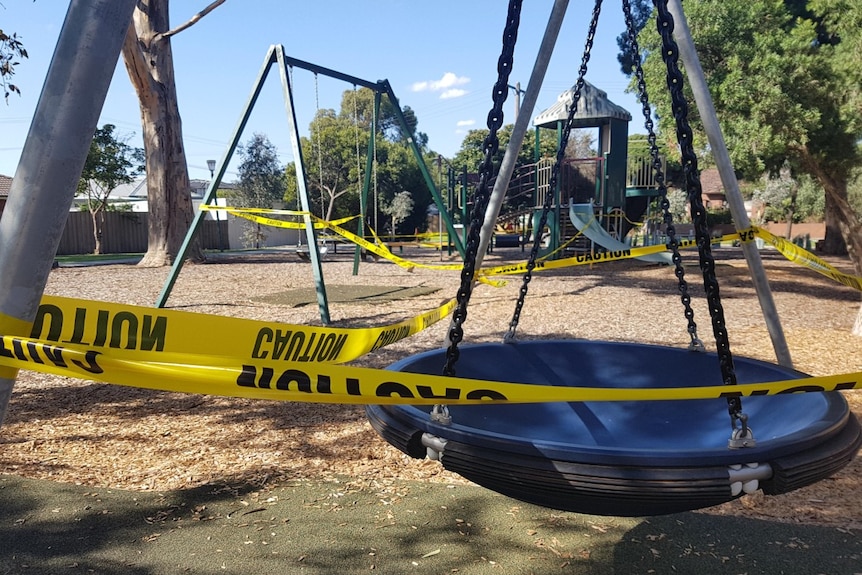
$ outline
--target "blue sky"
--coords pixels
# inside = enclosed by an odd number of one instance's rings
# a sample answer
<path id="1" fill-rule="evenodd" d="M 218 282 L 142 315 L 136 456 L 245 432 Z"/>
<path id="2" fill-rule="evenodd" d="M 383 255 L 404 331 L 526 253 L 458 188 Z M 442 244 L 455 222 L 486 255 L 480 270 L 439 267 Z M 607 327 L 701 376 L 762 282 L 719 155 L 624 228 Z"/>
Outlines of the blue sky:
<path id="1" fill-rule="evenodd" d="M 172 44 L 190 178 L 208 179 L 207 159 L 221 159 L 271 44 L 284 44 L 286 55 L 371 81 L 388 78 L 402 105 L 412 107 L 419 121 L 418 129 L 429 135 L 429 147 L 449 158 L 456 153 L 467 130 L 482 127 L 491 106 L 490 92 L 495 79 L 507 3 L 503 0 L 444 0 L 418 2 L 414 0 L 325 0 L 307 1 L 229 0 L 194 26 L 174 36 Z M 20 35 L 30 56 L 19 65 L 14 80 L 24 95 L 11 95 L 8 104 L 0 102 L 0 173 L 13 177 L 68 4 L 59 0 L 4 0 L 0 6 L 0 29 Z M 631 132 L 643 132 L 640 107 L 633 95 L 625 92 L 627 81 L 617 62 L 616 36 L 625 29 L 620 4 L 613 2 L 604 4 L 586 80 L 607 92 L 610 99 L 633 113 Z M 593 3 L 572 0 L 537 104 L 536 113 L 548 107 L 576 80 Z M 293 159 L 278 75 L 271 73 L 241 141 L 245 141 L 255 132 L 267 134 L 285 163 Z M 526 87 L 554 0 L 532 0 L 524 3 L 511 81 Z M 138 103 L 120 60 L 98 124 L 111 123 L 135 145 L 141 145 Z M 320 75 L 315 96 L 315 78 L 310 72 L 294 69 L 295 101 L 301 133 L 305 136 L 317 106 L 338 109 L 342 92 L 353 86 Z M 180 25 L 207 4 L 207 0 L 174 1 L 171 5 L 171 26 Z M 513 98 L 511 94 L 504 109 L 506 124 L 513 121 Z M 235 179 L 230 167 L 225 180 Z"/>

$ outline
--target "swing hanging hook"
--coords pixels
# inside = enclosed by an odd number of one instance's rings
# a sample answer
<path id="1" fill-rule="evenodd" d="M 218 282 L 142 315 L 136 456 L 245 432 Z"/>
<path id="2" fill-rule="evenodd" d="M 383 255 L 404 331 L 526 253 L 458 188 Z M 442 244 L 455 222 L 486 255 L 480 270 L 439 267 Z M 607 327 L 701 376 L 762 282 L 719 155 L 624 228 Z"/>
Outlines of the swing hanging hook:
<path id="1" fill-rule="evenodd" d="M 748 416 L 744 413 L 732 413 L 731 418 L 732 434 L 727 446 L 732 449 L 743 448 L 750 448 L 756 446 L 756 441 L 754 437 L 753 431 L 748 425 Z"/>

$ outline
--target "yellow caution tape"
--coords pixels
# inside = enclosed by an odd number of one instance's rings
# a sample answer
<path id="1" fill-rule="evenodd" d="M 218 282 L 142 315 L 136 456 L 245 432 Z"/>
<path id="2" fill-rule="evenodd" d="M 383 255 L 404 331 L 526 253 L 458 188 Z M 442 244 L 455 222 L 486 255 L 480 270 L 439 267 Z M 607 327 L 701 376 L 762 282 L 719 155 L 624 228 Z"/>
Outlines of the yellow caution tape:
<path id="1" fill-rule="evenodd" d="M 207 205 L 200 205 L 201 210 L 207 211 L 223 210 L 233 215 L 265 225 L 287 229 L 304 229 L 306 223 L 281 220 L 258 215 L 260 213 L 268 213 L 300 217 L 306 215 L 312 215 L 308 212 L 303 212 L 299 211 L 249 208 L 219 207 Z M 340 224 L 349 222 L 359 217 L 355 215 L 335 220 L 330 223 Z M 313 222 L 314 229 L 323 229 L 327 227 L 325 223 L 317 222 Z"/>
<path id="2" fill-rule="evenodd" d="M 312 363 L 343 363 L 415 334 L 448 315 L 456 305 L 454 298 L 435 309 L 395 324 L 371 328 L 340 328 L 311 326 L 253 320 L 51 296 L 44 296 L 32 328 L 5 331 L 16 336 L 28 332 L 31 337 L 56 345 L 82 346 L 120 358 L 132 358 L 136 360 L 157 361 L 169 354 L 196 356 L 221 356 L 243 361 L 259 359 L 284 360 L 299 364 Z"/>
<path id="3" fill-rule="evenodd" d="M 746 229 L 711 239 L 710 243 L 719 243 L 729 241 L 753 242 L 758 237 L 772 245 L 789 260 L 804 266 L 849 287 L 862 291 L 862 278 L 841 272 L 822 259 L 798 246 L 759 227 L 752 226 Z M 656 245 L 617 251 L 586 253 L 567 258 L 548 260 L 553 254 L 549 254 L 535 263 L 534 272 L 635 258 L 666 251 L 667 245 Z M 232 213 L 270 225 L 283 225 L 290 223 L 263 217 L 253 217 L 249 214 L 243 216 L 242 212 L 263 212 L 284 213 L 290 215 L 309 215 L 315 223 L 315 227 L 329 228 L 357 244 L 356 239 L 366 241 L 338 226 L 346 220 L 329 222 L 322 220 L 306 212 L 296 212 L 285 210 L 265 210 L 233 208 L 220 208 Z M 397 257 L 384 247 L 367 242 L 368 250 L 402 267 L 409 269 L 416 267 L 432 269 L 456 270 L 462 268 L 461 264 L 428 265 L 411 262 Z M 527 261 L 521 263 L 484 268 L 477 272 L 477 280 L 500 286 L 487 278 L 493 276 L 519 274 L 527 272 Z M 696 240 L 679 240 L 679 249 L 685 249 L 697 246 Z M 574 239 L 557 249 L 554 254 L 560 251 Z M 202 209 L 217 209 L 211 206 L 202 206 Z M 348 221 L 358 216 L 352 216 Z"/>
<path id="4" fill-rule="evenodd" d="M 289 401 L 361 404 L 474 404 L 490 402 L 526 403 L 604 401 L 682 400 L 844 390 L 862 388 L 862 372 L 840 375 L 751 384 L 644 389 L 567 387 L 499 382 L 314 363 L 299 363 L 269 359 L 245 360 L 231 357 L 165 353 L 160 361 L 141 360 L 118 357 L 115 349 L 97 349 L 90 346 L 66 345 L 15 336 L 1 336 L 0 341 L 0 365 L 122 385 L 167 391 Z"/>
<path id="5" fill-rule="evenodd" d="M 337 221 L 329 221 L 323 220 L 307 212 L 294 212 L 286 210 L 240 209 L 225 206 L 224 210 L 242 217 L 265 224 L 286 227 L 281 224 L 288 224 L 282 221 L 255 215 L 254 212 L 284 213 L 294 215 L 298 213 L 309 216 L 316 226 L 324 227 L 365 249 L 365 250 L 391 262 L 409 271 L 415 268 L 442 270 L 459 270 L 463 269 L 463 264 L 424 264 L 415 262 L 396 256 L 387 248 L 383 242 L 373 243 L 339 226 Z M 497 287 L 504 286 L 505 282 L 496 281 L 478 277 L 478 281 Z M 378 239 L 376 235 L 372 229 L 373 236 Z"/>
<path id="6" fill-rule="evenodd" d="M 862 278 L 841 272 L 822 259 L 798 246 L 761 228 L 753 228 L 755 235 L 772 245 L 789 260 L 804 266 L 849 287 L 862 291 Z"/>
<path id="7" fill-rule="evenodd" d="M 4 314 L 0 314 L 0 333 L 5 333 L 9 334 L 22 335 L 29 333 L 31 325 L 27 322 Z M 14 380 L 18 370 L 0 365 L 0 378 Z"/>
<path id="8" fill-rule="evenodd" d="M 550 270 L 583 265 L 634 258 L 645 255 L 666 251 L 666 246 L 662 245 L 652 246 L 615 251 L 576 254 L 571 257 L 554 260 L 546 260 L 536 261 L 534 271 Z M 479 271 L 479 275 L 488 276 L 507 275 L 525 273 L 528 265 L 527 261 L 513 264 L 484 268 Z"/>

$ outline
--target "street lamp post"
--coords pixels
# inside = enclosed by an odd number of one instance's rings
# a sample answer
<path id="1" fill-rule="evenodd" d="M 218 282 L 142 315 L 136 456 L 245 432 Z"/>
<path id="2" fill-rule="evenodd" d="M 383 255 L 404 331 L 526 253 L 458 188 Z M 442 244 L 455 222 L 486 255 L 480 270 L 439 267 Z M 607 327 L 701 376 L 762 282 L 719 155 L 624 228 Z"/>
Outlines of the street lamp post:
<path id="1" fill-rule="evenodd" d="M 217 225 L 217 229 L 219 248 L 220 251 L 224 251 L 221 227 L 220 228 L 219 210 L 217 209 L 214 212 Z M 210 184 L 211 186 L 214 179 L 214 172 L 216 165 L 216 161 L 211 159 L 207 161 L 207 165 L 211 175 Z M 218 205 L 217 193 L 214 197 L 216 198 L 216 209 Z"/>

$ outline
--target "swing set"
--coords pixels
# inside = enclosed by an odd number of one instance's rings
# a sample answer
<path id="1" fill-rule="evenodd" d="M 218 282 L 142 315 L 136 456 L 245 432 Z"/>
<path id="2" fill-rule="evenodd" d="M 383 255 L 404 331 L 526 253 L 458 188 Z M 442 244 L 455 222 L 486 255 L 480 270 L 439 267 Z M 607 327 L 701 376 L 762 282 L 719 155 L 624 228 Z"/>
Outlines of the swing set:
<path id="1" fill-rule="evenodd" d="M 354 88 L 354 114 L 358 115 L 355 90 L 358 86 L 370 89 L 374 94 L 373 116 L 360 199 L 359 237 L 364 237 L 367 224 L 366 220 L 369 190 L 374 192 L 376 215 L 376 178 L 372 180 L 372 175 L 376 169 L 376 140 L 382 96 L 387 96 L 403 132 L 411 133 L 390 83 L 386 80 L 373 82 L 308 62 L 287 56 L 282 45 L 274 45 L 269 48 L 260 71 L 224 154 L 217 164 L 214 176 L 203 198 L 203 205 L 212 205 L 216 198 L 216 193 L 271 69 L 275 65 L 279 69 L 292 146 L 297 185 L 297 194 L 304 225 L 307 250 L 301 250 L 312 266 L 321 320 L 326 325 L 331 324 L 321 259 L 321 248 L 311 216 L 312 204 L 308 190 L 308 170 L 303 156 L 294 100 L 293 68 L 298 68 L 313 72 L 315 80 L 315 101 L 319 110 L 318 76 L 322 75 L 349 83 Z M 407 139 L 427 186 L 459 253 L 464 256 L 464 247 L 448 214 L 445 202 L 435 185 L 414 138 Z M 195 216 L 156 303 L 156 307 L 164 307 L 181 270 L 189 248 L 205 217 L 205 211 L 198 211 Z M 358 119 L 354 118 L 357 164 L 357 172 L 361 174 L 358 126 Z M 358 273 L 361 249 L 357 244 L 354 255 L 354 275 Z M 315 138 L 318 148 L 318 160 L 323 162 L 319 130 Z M 312 146 L 316 135 L 312 134 Z M 321 211 L 324 203 L 321 197 Z M 320 181 L 321 195 L 323 186 Z"/>

